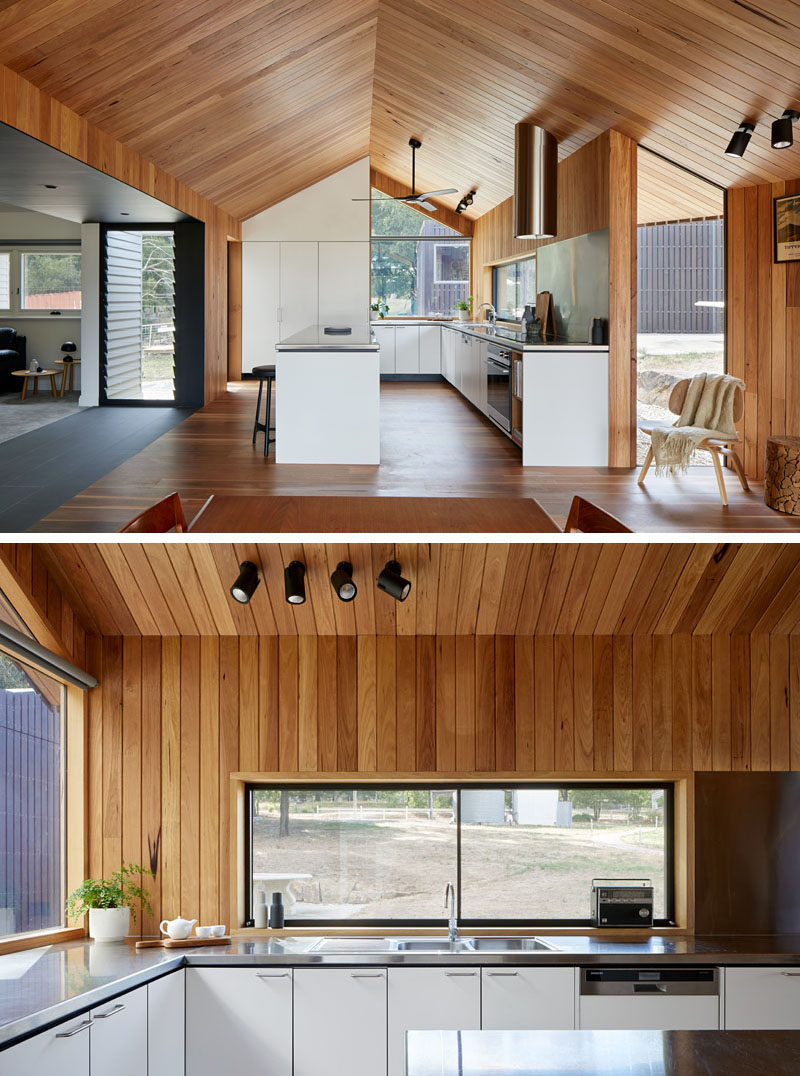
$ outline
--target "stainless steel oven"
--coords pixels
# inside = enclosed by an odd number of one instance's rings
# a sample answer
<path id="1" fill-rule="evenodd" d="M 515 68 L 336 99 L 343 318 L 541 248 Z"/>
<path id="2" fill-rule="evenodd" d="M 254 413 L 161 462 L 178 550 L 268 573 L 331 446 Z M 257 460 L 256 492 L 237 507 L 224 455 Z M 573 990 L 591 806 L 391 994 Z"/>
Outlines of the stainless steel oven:
<path id="1" fill-rule="evenodd" d="M 491 342 L 488 346 L 486 377 L 487 381 L 487 412 L 496 423 L 507 432 L 511 431 L 512 406 L 511 399 L 511 369 L 512 351 Z"/>

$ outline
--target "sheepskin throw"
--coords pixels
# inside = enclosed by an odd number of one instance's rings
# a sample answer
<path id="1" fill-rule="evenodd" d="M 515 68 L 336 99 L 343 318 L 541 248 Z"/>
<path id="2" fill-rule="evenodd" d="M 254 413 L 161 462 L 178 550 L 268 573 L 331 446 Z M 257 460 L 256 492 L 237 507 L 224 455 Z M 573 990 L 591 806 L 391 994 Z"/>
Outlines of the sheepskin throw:
<path id="1" fill-rule="evenodd" d="M 737 388 L 744 388 L 744 383 L 739 379 L 726 375 L 701 373 L 691 378 L 681 413 L 673 426 L 653 426 L 651 433 L 652 445 L 657 475 L 686 472 L 693 452 L 703 441 L 709 438 L 725 441 L 734 441 L 738 439 L 733 419 L 734 399 Z"/>

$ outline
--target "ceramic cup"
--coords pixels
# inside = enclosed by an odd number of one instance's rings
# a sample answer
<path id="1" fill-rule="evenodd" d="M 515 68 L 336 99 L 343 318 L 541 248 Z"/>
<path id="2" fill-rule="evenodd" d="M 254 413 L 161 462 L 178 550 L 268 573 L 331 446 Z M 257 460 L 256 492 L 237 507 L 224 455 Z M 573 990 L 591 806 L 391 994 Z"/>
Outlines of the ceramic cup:
<path id="1" fill-rule="evenodd" d="M 209 928 L 211 937 L 219 938 L 224 936 L 226 928 L 225 924 L 217 924 L 219 925 L 214 925 Z"/>
<path id="2" fill-rule="evenodd" d="M 197 938 L 205 939 L 214 936 L 214 932 L 215 928 L 211 926 L 198 926 L 195 931 Z"/>

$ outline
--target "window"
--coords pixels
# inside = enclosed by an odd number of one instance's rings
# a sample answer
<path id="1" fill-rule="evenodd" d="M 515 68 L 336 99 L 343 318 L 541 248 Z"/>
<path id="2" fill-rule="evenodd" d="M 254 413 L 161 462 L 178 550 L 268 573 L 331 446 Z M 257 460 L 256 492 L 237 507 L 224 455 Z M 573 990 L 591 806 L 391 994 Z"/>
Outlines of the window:
<path id="1" fill-rule="evenodd" d="M 454 315 L 456 302 L 467 298 L 470 290 L 470 240 L 438 221 L 434 215 L 423 213 L 373 190 L 372 199 L 371 289 L 372 303 L 385 302 L 389 308 L 389 316 L 429 316 L 450 317 Z"/>
<path id="2" fill-rule="evenodd" d="M 500 318 L 511 320 L 521 320 L 525 305 L 534 305 L 536 301 L 536 258 L 535 256 L 493 268 L 493 304 Z"/>
<path id="3" fill-rule="evenodd" d="M 51 311 L 79 312 L 82 306 L 81 277 L 81 256 L 78 244 L 59 250 L 42 247 L 20 250 L 16 249 L 0 251 L 0 309 L 15 317 L 50 315 Z"/>
<path id="4" fill-rule="evenodd" d="M 0 937 L 60 927 L 64 924 L 65 873 L 65 704 L 63 684 L 50 676 L 0 650 L 0 786 L 4 791 L 0 803 Z"/>
<path id="5" fill-rule="evenodd" d="M 459 788 L 376 786 L 277 788 L 250 784 L 247 790 L 248 853 L 245 882 L 251 917 L 255 891 L 263 889 L 268 904 L 273 890 L 283 891 L 287 922 L 323 925 L 355 920 L 376 925 L 443 923 L 443 891 L 448 881 L 457 885 L 459 918 L 464 924 L 499 923 L 589 924 L 592 877 L 649 877 L 654 884 L 655 918 L 663 924 L 672 920 L 672 787 L 667 785 L 535 785 L 506 786 L 466 786 Z"/>
<path id="6" fill-rule="evenodd" d="M 21 254 L 21 274 L 20 305 L 23 310 L 81 310 L 81 255 L 77 253 L 36 252 Z"/>

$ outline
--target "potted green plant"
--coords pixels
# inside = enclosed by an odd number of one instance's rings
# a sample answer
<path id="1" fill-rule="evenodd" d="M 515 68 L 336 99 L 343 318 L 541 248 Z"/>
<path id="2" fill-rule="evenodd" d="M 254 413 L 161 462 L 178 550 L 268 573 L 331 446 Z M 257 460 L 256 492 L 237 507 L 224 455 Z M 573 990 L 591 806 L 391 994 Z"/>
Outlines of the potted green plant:
<path id="1" fill-rule="evenodd" d="M 137 880 L 146 870 L 141 865 L 127 864 L 106 879 L 86 879 L 69 895 L 66 906 L 67 916 L 72 919 L 79 919 L 89 913 L 89 935 L 94 941 L 101 942 L 123 941 L 130 932 L 130 919 L 136 915 L 135 904 L 139 904 L 142 910 L 152 913 L 149 895 Z"/>
<path id="2" fill-rule="evenodd" d="M 474 298 L 470 296 L 465 299 L 459 300 L 456 302 L 455 307 L 458 312 L 459 320 L 464 321 L 470 320 Z"/>
<path id="3" fill-rule="evenodd" d="M 389 306 L 385 299 L 382 297 L 371 305 L 371 310 L 376 313 L 380 319 L 384 319 L 389 311 Z"/>

